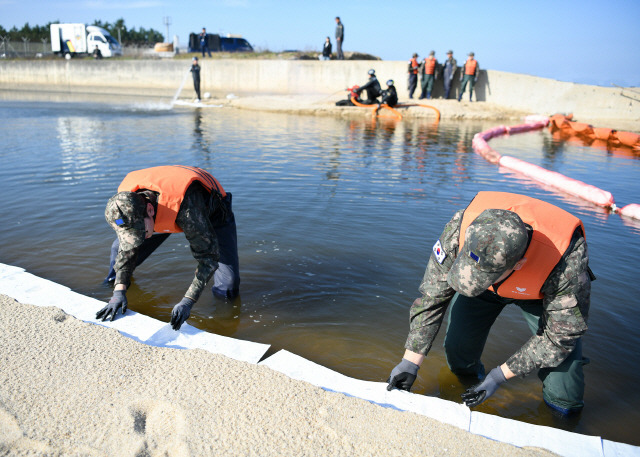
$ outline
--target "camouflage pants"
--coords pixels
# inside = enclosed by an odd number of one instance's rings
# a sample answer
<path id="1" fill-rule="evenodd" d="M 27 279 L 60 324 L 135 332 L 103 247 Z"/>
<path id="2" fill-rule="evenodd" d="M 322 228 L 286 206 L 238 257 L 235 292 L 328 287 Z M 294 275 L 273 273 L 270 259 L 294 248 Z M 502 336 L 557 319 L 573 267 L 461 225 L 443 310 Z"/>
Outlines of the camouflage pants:
<path id="1" fill-rule="evenodd" d="M 491 327 L 504 307 L 513 301 L 486 292 L 479 296 L 472 298 L 456 294 L 450 303 L 450 313 L 444 345 L 448 365 L 454 374 L 464 376 L 476 376 L 480 379 L 484 377 L 485 369 L 480 359 Z M 538 376 L 543 384 L 543 399 L 551 407 L 564 413 L 580 410 L 583 406 L 584 386 L 582 347 L 580 339 L 573 352 L 558 367 L 538 369 Z M 520 308 L 533 335 L 537 332 L 542 312 L 540 301 L 518 301 L 514 303 Z"/>

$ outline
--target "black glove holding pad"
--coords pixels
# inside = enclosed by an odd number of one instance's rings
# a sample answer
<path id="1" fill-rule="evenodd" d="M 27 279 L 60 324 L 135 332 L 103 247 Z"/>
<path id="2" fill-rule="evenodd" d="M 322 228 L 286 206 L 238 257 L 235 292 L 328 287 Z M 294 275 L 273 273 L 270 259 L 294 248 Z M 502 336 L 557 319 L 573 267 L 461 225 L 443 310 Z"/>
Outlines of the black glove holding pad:
<path id="1" fill-rule="evenodd" d="M 482 382 L 466 390 L 464 394 L 462 394 L 462 399 L 466 406 L 473 407 L 478 405 L 495 393 L 495 392 L 502 383 L 506 382 L 506 379 L 501 368 L 497 367 L 492 369 Z"/>
<path id="2" fill-rule="evenodd" d="M 195 302 L 195 301 L 189 298 L 185 297 L 172 309 L 171 325 L 174 330 L 179 330 L 182 324 L 189 318 L 191 309 Z"/>
<path id="3" fill-rule="evenodd" d="M 387 390 L 389 391 L 394 388 L 409 391 L 415 381 L 419 367 L 418 365 L 403 358 L 401 362 L 393 369 L 387 382 L 388 382 Z"/>
<path id="4" fill-rule="evenodd" d="M 125 290 L 114 290 L 112 297 L 108 303 L 109 304 L 96 313 L 96 319 L 102 319 L 102 321 L 106 321 L 111 315 L 110 321 L 113 321 L 118 311 L 121 310 L 123 315 L 126 313 L 128 304 L 127 299 L 125 294 Z"/>

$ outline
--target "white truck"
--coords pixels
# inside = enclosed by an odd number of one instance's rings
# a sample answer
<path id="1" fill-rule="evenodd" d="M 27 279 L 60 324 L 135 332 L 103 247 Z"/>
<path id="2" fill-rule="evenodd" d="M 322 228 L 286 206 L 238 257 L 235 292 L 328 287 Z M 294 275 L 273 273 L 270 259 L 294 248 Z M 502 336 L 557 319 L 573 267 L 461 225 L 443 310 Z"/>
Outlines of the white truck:
<path id="1" fill-rule="evenodd" d="M 64 24 L 51 24 L 50 28 L 52 51 L 57 54 L 61 55 L 68 59 L 77 54 L 89 54 L 93 53 L 96 47 L 100 50 L 102 57 L 109 57 L 122 55 L 122 48 L 119 42 L 110 35 L 108 31 L 103 28 L 96 26 L 86 26 L 83 24 L 66 23 Z"/>

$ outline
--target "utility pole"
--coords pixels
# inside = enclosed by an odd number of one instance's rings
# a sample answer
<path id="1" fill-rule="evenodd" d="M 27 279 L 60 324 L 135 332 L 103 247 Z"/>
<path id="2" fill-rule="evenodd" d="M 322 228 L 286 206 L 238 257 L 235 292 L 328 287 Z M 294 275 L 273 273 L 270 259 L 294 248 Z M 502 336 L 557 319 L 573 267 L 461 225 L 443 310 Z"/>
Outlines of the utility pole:
<path id="1" fill-rule="evenodd" d="M 164 41 L 168 43 L 170 42 L 169 39 L 170 35 L 169 34 L 169 25 L 171 25 L 171 18 L 167 16 L 166 15 L 163 19 L 164 24 L 166 27 L 166 32 L 165 39 Z"/>
<path id="2" fill-rule="evenodd" d="M 24 52 L 26 58 L 27 56 L 27 43 L 30 41 L 29 38 L 25 37 L 21 37 L 24 43 Z"/>

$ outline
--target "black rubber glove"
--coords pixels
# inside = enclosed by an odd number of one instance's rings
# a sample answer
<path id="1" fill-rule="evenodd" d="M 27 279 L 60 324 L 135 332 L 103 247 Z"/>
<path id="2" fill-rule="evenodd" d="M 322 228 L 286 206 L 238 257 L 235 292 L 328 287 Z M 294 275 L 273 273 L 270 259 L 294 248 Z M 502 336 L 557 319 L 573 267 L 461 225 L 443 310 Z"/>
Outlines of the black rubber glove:
<path id="1" fill-rule="evenodd" d="M 189 318 L 191 309 L 195 302 L 189 298 L 185 297 L 172 309 L 171 325 L 174 330 L 179 330 L 182 324 Z"/>
<path id="2" fill-rule="evenodd" d="M 393 369 L 387 382 L 388 382 L 387 390 L 389 391 L 394 388 L 409 391 L 417 377 L 419 366 L 403 358 L 401 362 Z"/>
<path id="3" fill-rule="evenodd" d="M 492 369 L 482 382 L 466 390 L 461 396 L 465 405 L 469 407 L 474 407 L 480 404 L 492 395 L 493 395 L 500 385 L 507 381 L 500 367 L 497 367 Z"/>
<path id="4" fill-rule="evenodd" d="M 105 321 L 111 316 L 110 322 L 114 320 L 119 309 L 123 315 L 126 313 L 127 309 L 128 302 L 125 294 L 125 290 L 114 290 L 112 297 L 108 303 L 109 304 L 96 313 L 96 319 L 102 319 L 102 321 Z"/>

